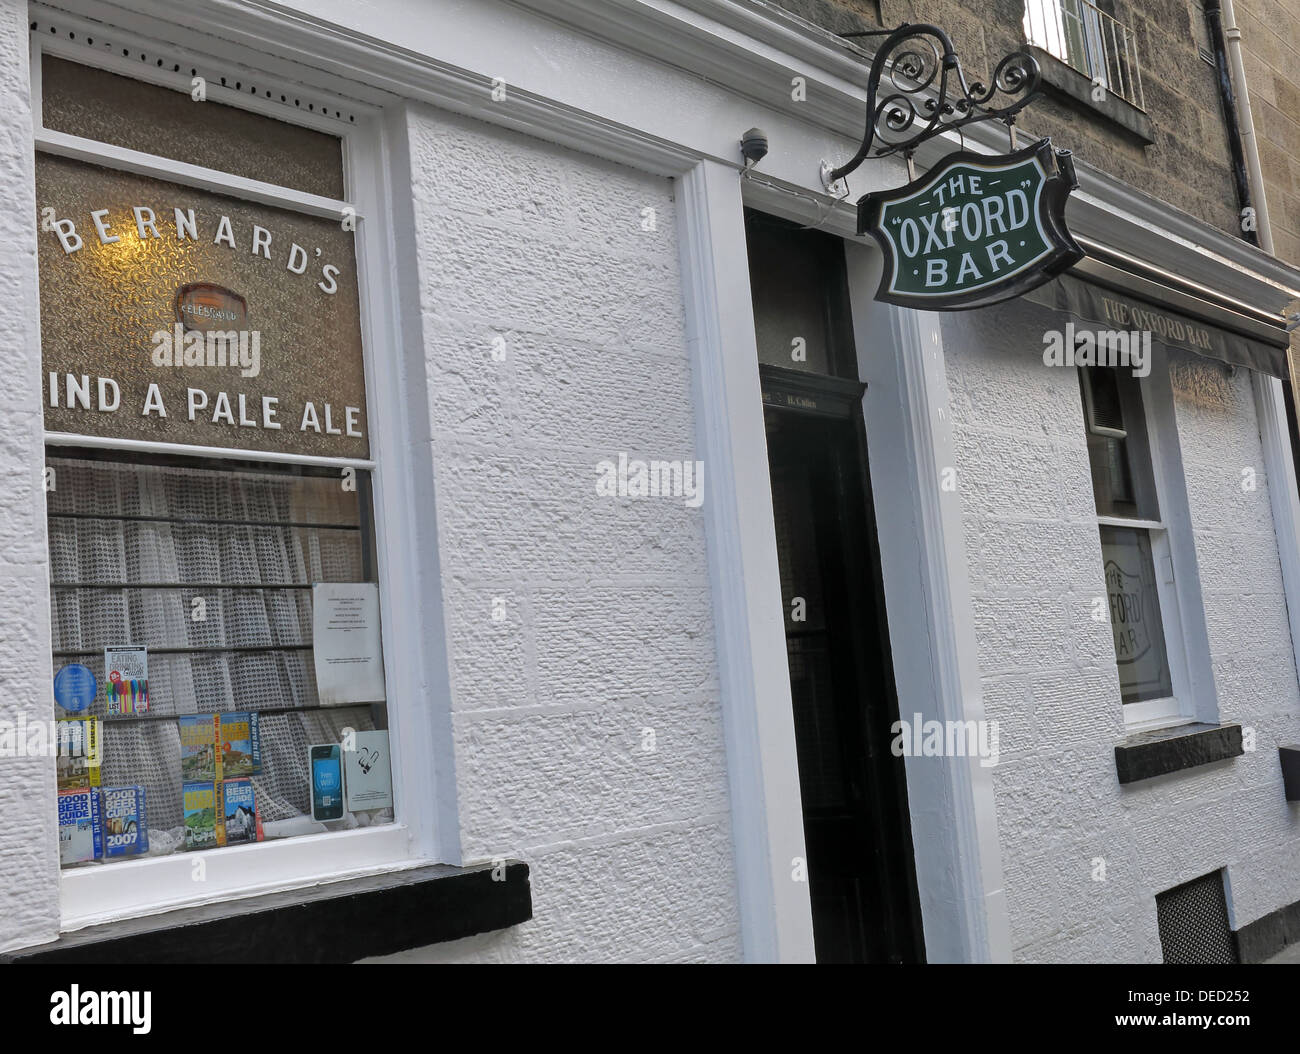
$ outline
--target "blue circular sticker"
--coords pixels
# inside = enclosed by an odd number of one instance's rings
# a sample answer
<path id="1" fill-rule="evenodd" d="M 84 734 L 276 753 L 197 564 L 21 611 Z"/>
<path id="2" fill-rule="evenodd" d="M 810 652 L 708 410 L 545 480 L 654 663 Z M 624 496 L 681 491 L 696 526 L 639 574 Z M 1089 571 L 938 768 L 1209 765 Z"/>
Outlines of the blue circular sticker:
<path id="1" fill-rule="evenodd" d="M 86 710 L 96 698 L 98 686 L 95 676 L 90 668 L 82 664 L 70 664 L 62 667 L 54 677 L 54 693 L 56 702 L 65 710 L 72 712 L 80 712 Z"/>

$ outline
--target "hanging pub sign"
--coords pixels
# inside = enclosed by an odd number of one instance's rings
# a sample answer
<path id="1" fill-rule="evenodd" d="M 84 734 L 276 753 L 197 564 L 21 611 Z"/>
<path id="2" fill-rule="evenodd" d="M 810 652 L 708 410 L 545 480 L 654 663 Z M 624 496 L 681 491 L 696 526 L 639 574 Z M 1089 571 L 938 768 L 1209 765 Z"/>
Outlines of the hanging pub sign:
<path id="1" fill-rule="evenodd" d="M 1069 151 L 1055 151 L 1045 139 L 1012 154 L 991 156 L 961 151 L 947 155 L 922 177 L 896 190 L 865 195 L 858 203 L 858 233 L 873 235 L 884 253 L 885 263 L 876 299 L 917 309 L 948 310 L 982 307 L 1021 295 L 1053 278 L 1085 256 L 1067 229 L 1064 216 L 1066 199 L 1078 185 Z"/>
<path id="2" fill-rule="evenodd" d="M 969 80 L 948 34 L 938 25 L 904 23 L 892 30 L 852 32 L 847 37 L 886 36 L 873 58 L 868 77 L 865 134 L 856 154 L 842 165 L 821 164 L 822 183 L 830 193 L 864 162 L 894 155 L 906 156 L 910 173 L 914 154 L 922 144 L 980 122 L 995 121 L 1008 125 L 1013 153 L 990 156 L 961 151 L 944 156 L 926 175 L 897 190 L 867 194 L 858 201 L 858 234 L 871 234 L 884 251 L 885 265 L 877 299 L 917 309 L 948 310 L 980 307 L 1018 296 L 1050 280 L 1085 256 L 1066 228 L 1064 206 L 1077 181 L 1069 151 L 1054 151 L 1046 138 L 1017 152 L 1014 126 L 1019 112 L 1038 96 L 1042 75 L 1037 59 L 1026 50 L 1011 51 L 996 64 L 988 81 Z"/>
<path id="3" fill-rule="evenodd" d="M 353 229 L 339 222 L 63 157 L 37 154 L 36 173 L 45 427 L 50 433 L 347 458 L 368 458 L 370 449 Z"/>

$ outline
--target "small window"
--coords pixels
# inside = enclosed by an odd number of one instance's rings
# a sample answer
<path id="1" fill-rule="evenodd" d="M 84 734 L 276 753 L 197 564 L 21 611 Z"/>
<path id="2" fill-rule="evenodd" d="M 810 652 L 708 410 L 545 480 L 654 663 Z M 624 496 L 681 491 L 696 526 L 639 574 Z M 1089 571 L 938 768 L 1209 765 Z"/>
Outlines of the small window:
<path id="1" fill-rule="evenodd" d="M 1136 38 L 1132 31 L 1108 12 L 1086 0 L 1026 0 L 1023 24 L 1026 40 L 1085 75 L 1096 84 L 1137 107 L 1144 108 Z"/>
<path id="2" fill-rule="evenodd" d="M 1112 367 L 1088 366 L 1079 370 L 1086 434 L 1117 668 L 1127 724 L 1168 723 L 1183 716 L 1178 699 L 1179 666 L 1170 659 L 1171 643 L 1181 633 L 1174 585 L 1169 533 L 1161 515 L 1149 433 L 1140 382 L 1130 372 Z"/>
<path id="3" fill-rule="evenodd" d="M 1117 369 L 1091 367 L 1081 371 L 1089 453 L 1097 514 L 1154 520 L 1160 519 L 1138 379 Z"/>

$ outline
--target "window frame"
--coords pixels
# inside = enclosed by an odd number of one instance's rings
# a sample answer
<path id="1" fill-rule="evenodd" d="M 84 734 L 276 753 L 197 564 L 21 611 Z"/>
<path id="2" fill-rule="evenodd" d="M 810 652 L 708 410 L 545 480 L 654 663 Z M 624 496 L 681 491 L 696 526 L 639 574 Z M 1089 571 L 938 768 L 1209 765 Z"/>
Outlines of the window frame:
<path id="1" fill-rule="evenodd" d="M 1153 339 L 1149 359 L 1150 371 L 1146 377 L 1133 377 L 1141 404 L 1158 514 L 1157 520 L 1102 514 L 1094 512 L 1095 525 L 1145 529 L 1151 545 L 1172 695 L 1121 705 L 1126 733 L 1178 726 L 1207 719 L 1215 701 L 1207 696 L 1206 685 L 1213 685 L 1212 673 L 1208 669 L 1208 649 L 1188 639 L 1194 631 L 1204 640 L 1204 623 L 1186 493 L 1167 356 L 1163 348 Z M 1080 404 L 1086 436 L 1086 407 L 1080 382 Z M 1200 662 L 1191 660 L 1199 654 Z"/>
<path id="2" fill-rule="evenodd" d="M 1102 13 L 1097 6 L 1087 0 L 1025 0 L 1025 14 L 1022 21 L 1027 43 L 1041 48 L 1049 54 L 1096 81 L 1109 90 L 1111 85 L 1111 77 L 1106 56 L 1102 24 Z M 1081 52 L 1079 56 L 1086 70 L 1075 64 L 1071 55 L 1071 45 L 1076 36 Z M 1072 29 L 1067 23 L 1070 18 L 1077 18 L 1077 30 Z M 1067 2 L 1077 8 L 1077 15 L 1066 10 Z M 1043 33 L 1040 39 L 1035 39 L 1035 26 L 1042 29 Z M 1036 22 L 1030 11 L 1032 6 L 1041 21 Z"/>
<path id="3" fill-rule="evenodd" d="M 85 45 L 83 33 L 152 54 L 184 55 L 184 48 L 148 41 L 132 33 L 61 17 L 83 40 L 30 31 L 33 150 L 341 221 L 351 208 L 356 221 L 355 251 L 370 450 L 365 460 L 43 432 L 46 452 L 71 446 L 235 460 L 353 467 L 369 471 L 388 708 L 395 816 L 390 824 L 189 853 L 124 860 L 105 867 L 64 869 L 60 873 L 61 931 L 189 907 L 427 865 L 441 858 L 459 863 L 458 832 L 435 830 L 435 721 L 431 706 L 401 705 L 396 700 L 418 700 L 446 682 L 446 668 L 426 672 L 428 642 L 422 639 L 418 569 L 431 562 L 415 545 L 410 494 L 413 462 L 406 416 L 396 270 L 385 232 L 393 229 L 391 156 L 381 109 L 352 99 L 337 99 L 357 120 L 346 123 L 230 89 L 208 77 L 207 100 L 340 136 L 346 200 L 326 198 L 44 128 L 41 90 L 42 58 L 47 54 L 189 94 L 191 76 Z M 314 100 L 335 99 L 329 91 L 304 89 Z M 286 82 L 278 73 L 268 83 Z M 441 618 L 431 623 L 441 633 Z"/>

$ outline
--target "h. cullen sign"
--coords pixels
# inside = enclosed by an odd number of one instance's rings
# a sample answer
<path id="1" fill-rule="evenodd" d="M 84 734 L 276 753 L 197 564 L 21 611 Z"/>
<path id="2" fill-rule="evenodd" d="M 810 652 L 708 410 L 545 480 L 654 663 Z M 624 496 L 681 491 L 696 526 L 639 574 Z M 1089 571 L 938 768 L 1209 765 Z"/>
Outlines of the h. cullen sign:
<path id="1" fill-rule="evenodd" d="M 859 234 L 872 234 L 886 255 L 878 300 L 920 309 L 947 310 L 981 307 L 1018 296 L 1053 278 L 1085 256 L 1065 226 L 1065 202 L 1077 183 L 1068 151 L 1053 151 L 1049 140 L 1044 139 L 1014 154 L 991 156 L 959 151 L 946 156 L 922 178 L 896 190 L 865 195 L 859 202 Z"/>

